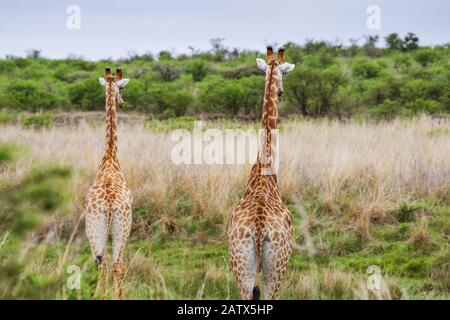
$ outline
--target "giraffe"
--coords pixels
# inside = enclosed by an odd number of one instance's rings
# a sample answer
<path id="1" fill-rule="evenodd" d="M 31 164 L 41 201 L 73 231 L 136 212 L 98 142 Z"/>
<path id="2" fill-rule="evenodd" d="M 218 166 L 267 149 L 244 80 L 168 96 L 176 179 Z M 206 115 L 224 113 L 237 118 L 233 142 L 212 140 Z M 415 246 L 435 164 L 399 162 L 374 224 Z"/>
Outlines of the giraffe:
<path id="1" fill-rule="evenodd" d="M 273 49 L 269 46 L 267 50 L 267 63 L 262 59 L 257 58 L 257 65 L 266 75 L 264 98 L 263 106 L 261 143 L 255 163 L 252 168 L 243 196 L 231 215 L 227 225 L 228 247 L 231 267 L 237 279 L 242 299 L 248 299 L 259 300 L 260 292 L 257 282 L 258 274 L 262 269 L 264 280 L 264 299 L 276 299 L 278 295 L 278 290 L 292 251 L 292 217 L 288 209 L 283 203 L 278 189 L 275 165 L 275 152 L 276 132 L 278 113 L 277 107 L 278 97 L 283 94 L 283 75 L 293 70 L 295 66 L 284 61 L 284 47 L 279 50 L 277 57 L 273 57 Z"/>
<path id="2" fill-rule="evenodd" d="M 90 243 L 91 250 L 97 266 L 101 270 L 100 286 L 104 292 L 108 278 L 108 268 L 105 253 L 105 248 L 110 232 L 112 239 L 113 285 L 114 298 L 125 299 L 122 284 L 124 273 L 123 257 L 125 245 L 131 229 L 132 213 L 132 195 L 127 186 L 119 164 L 117 144 L 117 122 L 116 105 L 123 106 L 122 90 L 128 83 L 129 79 L 122 79 L 122 71 L 118 68 L 114 77 L 109 66 L 105 70 L 105 78 L 99 78 L 100 84 L 105 87 L 106 105 L 106 130 L 104 154 L 95 179 L 88 192 L 87 197 L 86 224 L 86 233 Z"/>

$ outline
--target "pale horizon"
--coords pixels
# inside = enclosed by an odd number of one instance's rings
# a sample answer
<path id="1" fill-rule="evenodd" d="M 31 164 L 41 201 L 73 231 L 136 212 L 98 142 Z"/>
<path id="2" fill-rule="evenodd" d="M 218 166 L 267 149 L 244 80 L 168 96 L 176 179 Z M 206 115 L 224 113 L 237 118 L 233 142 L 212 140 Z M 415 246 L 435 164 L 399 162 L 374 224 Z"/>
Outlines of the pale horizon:
<path id="1" fill-rule="evenodd" d="M 130 51 L 140 54 L 151 52 L 156 55 L 160 50 L 168 50 L 174 54 L 189 53 L 190 46 L 203 51 L 210 49 L 210 38 L 224 38 L 225 47 L 262 51 L 266 44 L 282 44 L 290 41 L 299 44 L 304 44 L 307 39 L 324 40 L 349 45 L 349 39 L 356 39 L 366 35 L 380 35 L 379 47 L 384 45 L 384 37 L 394 31 L 402 36 L 413 31 L 420 39 L 420 44 L 430 46 L 450 43 L 448 14 L 450 3 L 436 0 L 425 1 L 387 0 L 344 0 L 339 2 L 322 0 L 311 2 L 288 0 L 277 6 L 274 1 L 252 0 L 244 2 L 236 0 L 220 0 L 214 1 L 200 0 L 182 1 L 178 0 L 156 1 L 131 0 L 127 1 L 102 1 L 90 2 L 86 0 L 66 1 L 33 1 L 19 0 L 12 2 L 1 2 L 0 7 L 0 59 L 7 55 L 24 56 L 29 49 L 41 50 L 43 56 L 54 59 L 65 58 L 70 55 L 82 56 L 89 60 L 125 58 Z M 371 5 L 379 6 L 381 14 L 381 25 L 379 30 L 368 29 L 366 23 L 368 16 L 366 10 Z M 67 29 L 68 5 L 77 5 L 80 9 L 80 29 L 74 30 Z"/>

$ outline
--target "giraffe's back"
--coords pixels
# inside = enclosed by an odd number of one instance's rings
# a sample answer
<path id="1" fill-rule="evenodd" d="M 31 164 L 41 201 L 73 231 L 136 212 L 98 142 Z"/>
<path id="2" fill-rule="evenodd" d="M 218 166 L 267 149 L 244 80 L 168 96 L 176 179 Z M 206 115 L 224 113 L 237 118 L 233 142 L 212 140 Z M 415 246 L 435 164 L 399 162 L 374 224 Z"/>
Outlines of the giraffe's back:
<path id="1" fill-rule="evenodd" d="M 131 192 L 127 186 L 125 179 L 120 171 L 110 170 L 105 170 L 102 174 L 98 175 L 89 190 L 88 195 L 88 207 L 90 203 L 100 202 L 107 205 L 110 209 L 114 209 L 122 204 L 129 203 L 131 206 L 132 199 Z"/>
<path id="2" fill-rule="evenodd" d="M 250 298 L 260 289 L 256 285 L 257 274 L 262 269 L 265 280 L 265 291 L 270 293 L 276 291 L 279 279 L 286 269 L 292 250 L 292 217 L 288 209 L 278 197 L 271 198 L 266 196 L 250 195 L 243 198 L 232 213 L 228 224 L 227 231 L 231 266 L 240 283 L 241 293 Z"/>

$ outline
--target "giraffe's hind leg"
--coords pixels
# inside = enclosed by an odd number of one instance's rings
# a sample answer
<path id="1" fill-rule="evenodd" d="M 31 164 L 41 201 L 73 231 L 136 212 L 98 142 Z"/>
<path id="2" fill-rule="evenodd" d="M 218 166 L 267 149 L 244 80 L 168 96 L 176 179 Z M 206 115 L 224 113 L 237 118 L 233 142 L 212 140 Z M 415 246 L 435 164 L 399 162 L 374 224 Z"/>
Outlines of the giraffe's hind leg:
<path id="1" fill-rule="evenodd" d="M 124 271 L 124 253 L 125 247 L 131 228 L 131 220 L 132 218 L 131 209 L 127 209 L 126 211 L 116 212 L 113 214 L 111 227 L 112 243 L 113 274 L 114 298 L 124 299 L 125 297 L 123 287 Z"/>
<path id="2" fill-rule="evenodd" d="M 96 292 L 95 296 L 99 296 L 99 291 L 102 296 L 106 296 L 108 277 L 108 267 L 105 254 L 105 247 L 108 235 L 108 216 L 106 211 L 98 210 L 92 211 L 92 210 L 86 213 L 86 232 L 90 245 L 94 260 L 100 272 L 100 278 L 97 284 Z"/>
<path id="3" fill-rule="evenodd" d="M 238 238 L 237 236 L 230 240 L 229 247 L 229 252 L 232 269 L 237 279 L 240 291 L 240 295 L 243 300 L 251 300 L 255 298 L 252 294 L 259 294 L 259 290 L 256 289 L 257 271 L 256 252 L 256 246 L 253 237 L 248 237 Z"/>
<path id="4" fill-rule="evenodd" d="M 284 235 L 274 233 L 270 233 L 263 243 L 262 248 L 261 264 L 264 277 L 264 298 L 267 300 L 277 299 L 279 289 L 283 275 L 286 270 L 291 251 L 290 247 Z"/>

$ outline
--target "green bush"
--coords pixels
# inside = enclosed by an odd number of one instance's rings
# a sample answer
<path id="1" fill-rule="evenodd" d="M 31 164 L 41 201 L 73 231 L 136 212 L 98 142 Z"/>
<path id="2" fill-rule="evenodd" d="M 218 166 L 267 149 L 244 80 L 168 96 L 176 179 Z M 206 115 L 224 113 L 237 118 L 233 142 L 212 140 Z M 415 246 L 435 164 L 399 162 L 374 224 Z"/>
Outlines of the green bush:
<path id="1" fill-rule="evenodd" d="M 146 90 L 144 83 L 142 81 L 134 80 L 130 80 L 130 81 L 122 93 L 125 104 L 123 105 L 127 108 L 132 108 L 133 110 L 148 111 L 149 103 L 145 98 L 145 94 Z"/>
<path id="2" fill-rule="evenodd" d="M 238 80 L 220 80 L 209 83 L 200 95 L 200 100 L 202 103 L 204 110 L 210 112 L 216 112 L 231 115 L 237 115 L 243 104 L 245 97 L 245 91 L 239 84 Z"/>
<path id="3" fill-rule="evenodd" d="M 187 109 L 193 102 L 194 98 L 191 92 L 187 91 L 181 91 L 177 84 L 154 84 L 147 90 L 146 97 L 147 101 L 151 104 L 151 109 L 155 114 L 160 116 L 164 114 L 164 117 L 167 118 L 173 116 L 180 116 L 185 114 Z M 173 111 L 167 111 L 168 109 Z"/>
<path id="4" fill-rule="evenodd" d="M 438 113 L 440 110 L 440 106 L 439 102 L 433 100 L 427 99 L 418 98 L 418 99 L 409 102 L 405 104 L 405 107 L 410 110 L 414 113 L 422 112 L 426 112 L 431 114 Z"/>
<path id="5" fill-rule="evenodd" d="M 399 54 L 394 55 L 392 59 L 394 68 L 398 70 L 399 71 L 405 71 L 409 68 L 410 68 L 412 64 L 409 56 L 402 53 L 397 53 Z"/>
<path id="6" fill-rule="evenodd" d="M 388 120 L 394 118 L 399 112 L 399 107 L 396 101 L 387 100 L 382 103 L 376 106 L 370 110 L 371 115 L 375 117 L 380 119 L 384 119 Z"/>
<path id="7" fill-rule="evenodd" d="M 392 50 L 396 50 L 398 51 L 403 50 L 404 46 L 404 42 L 403 41 L 397 33 L 391 33 L 385 38 L 388 48 Z"/>
<path id="8" fill-rule="evenodd" d="M 160 52 L 158 60 L 154 60 L 152 55 L 147 53 L 140 55 L 132 53 L 122 61 L 104 60 L 92 63 L 74 55 L 62 60 L 51 60 L 41 57 L 38 50 L 31 51 L 28 58 L 8 56 L 0 62 L 0 109 L 31 112 L 61 110 L 104 110 L 104 89 L 97 83 L 106 65 L 115 67 L 123 63 L 124 77 L 132 80 L 123 93 L 126 107 L 123 111 L 136 110 L 166 118 L 191 113 L 195 110 L 232 116 L 239 114 L 258 119 L 261 114 L 261 100 L 264 90 L 264 77 L 255 64 L 255 58 L 263 56 L 262 52 L 226 48 L 221 38 L 211 40 L 212 50 L 203 52 L 191 47 L 191 55 L 174 55 L 167 51 Z M 384 114 L 387 99 L 395 104 L 399 115 L 422 112 L 438 114 L 450 113 L 450 72 L 447 64 L 450 54 L 449 46 L 418 47 L 419 39 L 413 33 L 405 35 L 391 34 L 386 38 L 387 49 L 377 47 L 378 37 L 366 37 L 365 43 L 360 44 L 354 39 L 348 49 L 330 42 L 309 40 L 303 46 L 291 42 L 285 44 L 287 61 L 296 64 L 295 70 L 284 79 L 286 96 L 280 100 L 280 113 L 297 113 L 307 116 L 343 117 Z M 9 122 L 10 117 L 3 115 L 3 122 Z"/>
<path id="9" fill-rule="evenodd" d="M 201 81 L 204 79 L 208 72 L 205 62 L 202 60 L 195 60 L 189 67 L 188 71 L 190 72 L 194 81 L 197 82 Z"/>
<path id="10" fill-rule="evenodd" d="M 98 79 L 94 78 L 88 78 L 79 81 L 75 83 L 69 87 L 69 94 L 70 102 L 75 106 L 82 110 L 99 110 L 105 108 L 105 88 L 100 85 Z"/>
<path id="11" fill-rule="evenodd" d="M 22 125 L 26 128 L 32 128 L 37 129 L 42 128 L 46 128 L 50 127 L 53 123 L 54 117 L 53 113 L 45 112 L 40 112 L 42 113 L 37 113 L 32 115 L 26 116 L 22 119 Z"/>
<path id="12" fill-rule="evenodd" d="M 155 65 L 154 69 L 159 75 L 160 80 L 167 82 L 170 82 L 175 80 L 179 78 L 181 73 L 180 69 L 174 65 L 169 63 L 162 63 L 164 64 L 159 64 Z"/>
<path id="13" fill-rule="evenodd" d="M 425 99 L 428 97 L 429 87 L 429 82 L 425 80 L 417 79 L 419 80 L 414 80 L 406 81 L 403 85 L 400 90 L 400 99 L 404 102 L 414 101 L 418 99 Z"/>
<path id="14" fill-rule="evenodd" d="M 352 68 L 352 73 L 354 77 L 362 79 L 371 79 L 375 78 L 379 76 L 382 70 L 378 63 L 372 60 L 366 59 L 358 59 L 354 64 Z"/>
<path id="15" fill-rule="evenodd" d="M 0 124 L 7 124 L 13 122 L 17 117 L 17 113 L 13 111 L 10 111 L 5 109 L 5 110 L 0 111 Z"/>
<path id="16" fill-rule="evenodd" d="M 341 106 L 337 105 L 337 98 L 339 90 L 347 81 L 339 65 L 333 64 L 326 68 L 318 68 L 306 65 L 297 66 L 287 77 L 285 84 L 287 97 L 290 102 L 299 108 L 300 112 L 305 116 L 312 115 L 314 116 L 329 115 L 331 111 L 339 115 Z"/>
<path id="17" fill-rule="evenodd" d="M 260 118 L 262 114 L 262 109 L 263 99 L 265 80 L 264 76 L 260 75 L 261 76 L 252 76 L 243 78 L 237 81 L 244 91 L 244 95 L 242 99 L 241 106 L 244 114 L 252 117 L 253 118 Z"/>
<path id="18" fill-rule="evenodd" d="M 6 86 L 4 103 L 8 108 L 14 109 L 36 111 L 42 109 L 51 109 L 55 107 L 56 103 L 54 97 L 39 84 L 31 80 L 13 80 Z"/>
<path id="19" fill-rule="evenodd" d="M 416 61 L 423 67 L 427 67 L 430 64 L 438 60 L 438 55 L 436 51 L 430 48 L 423 48 L 416 51 L 413 56 Z"/>

